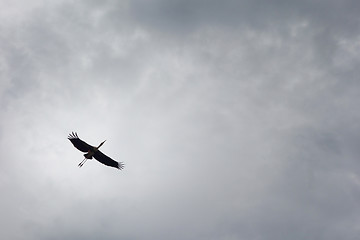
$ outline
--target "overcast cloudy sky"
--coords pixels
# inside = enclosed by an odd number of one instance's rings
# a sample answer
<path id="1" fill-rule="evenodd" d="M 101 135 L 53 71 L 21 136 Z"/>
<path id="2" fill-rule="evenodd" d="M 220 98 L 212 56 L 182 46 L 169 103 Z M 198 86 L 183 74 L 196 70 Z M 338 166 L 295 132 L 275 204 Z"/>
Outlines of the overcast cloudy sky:
<path id="1" fill-rule="evenodd" d="M 261 0 L 124 0 L 92 1 L 1 0 L 0 5 L 0 188 L 1 194 L 0 239 L 54 240 L 58 239 L 199 240 L 277 240 L 281 239 L 354 240 L 360 236 L 360 52 L 360 2 L 356 0 L 307 0 L 303 1 Z M 126 164 L 123 172 L 104 166 L 96 161 L 88 161 L 81 170 L 76 165 L 84 158 L 66 138 L 72 130 L 89 143 L 95 145 L 106 139 L 101 149 L 111 157 Z"/>

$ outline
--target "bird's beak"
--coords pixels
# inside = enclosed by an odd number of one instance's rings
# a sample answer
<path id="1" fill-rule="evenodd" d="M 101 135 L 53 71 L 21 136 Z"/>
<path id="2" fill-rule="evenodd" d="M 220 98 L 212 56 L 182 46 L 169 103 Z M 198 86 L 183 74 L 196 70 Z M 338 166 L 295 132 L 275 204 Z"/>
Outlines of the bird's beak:
<path id="1" fill-rule="evenodd" d="M 106 140 L 102 142 L 98 147 L 99 148 L 104 144 Z"/>

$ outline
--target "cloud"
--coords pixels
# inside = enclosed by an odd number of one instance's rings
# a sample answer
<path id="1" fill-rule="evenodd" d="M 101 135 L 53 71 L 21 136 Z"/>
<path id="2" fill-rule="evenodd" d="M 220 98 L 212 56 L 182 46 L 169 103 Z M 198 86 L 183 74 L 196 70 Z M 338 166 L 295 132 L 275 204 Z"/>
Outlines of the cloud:
<path id="1" fill-rule="evenodd" d="M 0 134 L 0 148 L 2 152 L 0 188 L 4 195 L 0 223 L 6 227 L 1 233 L 2 238 L 21 239 L 62 239 L 66 238 L 109 239 L 277 239 L 281 238 L 354 239 L 358 236 L 358 147 L 359 113 L 355 110 L 359 104 L 358 90 L 359 34 L 356 30 L 359 23 L 357 2 L 289 1 L 142 1 L 76 2 L 62 1 L 55 4 L 38 2 L 22 7 L 13 5 L 11 15 L 4 15 L 0 30 L 1 107 Z M 106 167 L 95 161 L 89 161 L 80 170 L 76 166 L 83 156 L 65 139 L 70 131 L 77 131 L 81 138 L 94 145 L 107 140 L 102 149 L 106 154 L 126 164 L 121 172 Z"/>

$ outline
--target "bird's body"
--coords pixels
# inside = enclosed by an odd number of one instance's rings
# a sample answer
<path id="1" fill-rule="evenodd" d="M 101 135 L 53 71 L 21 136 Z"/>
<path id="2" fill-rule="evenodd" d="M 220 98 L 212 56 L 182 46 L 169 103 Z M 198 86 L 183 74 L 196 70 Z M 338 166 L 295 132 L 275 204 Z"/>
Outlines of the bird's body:
<path id="1" fill-rule="evenodd" d="M 104 141 L 97 147 L 92 146 L 83 141 L 78 137 L 77 133 L 71 132 L 73 133 L 69 134 L 68 138 L 77 149 L 83 152 L 85 152 L 84 156 L 85 158 L 79 165 L 79 167 L 83 166 L 87 159 L 92 159 L 93 157 L 100 162 L 105 165 L 117 168 L 121 170 L 122 168 L 123 170 L 124 164 L 121 162 L 117 162 L 109 157 L 102 153 L 99 149 L 104 143 L 106 140 Z"/>
<path id="2" fill-rule="evenodd" d="M 91 150 L 89 150 L 85 155 L 84 153 L 84 157 L 88 159 L 92 159 L 92 158 L 95 153 L 95 151 Z"/>

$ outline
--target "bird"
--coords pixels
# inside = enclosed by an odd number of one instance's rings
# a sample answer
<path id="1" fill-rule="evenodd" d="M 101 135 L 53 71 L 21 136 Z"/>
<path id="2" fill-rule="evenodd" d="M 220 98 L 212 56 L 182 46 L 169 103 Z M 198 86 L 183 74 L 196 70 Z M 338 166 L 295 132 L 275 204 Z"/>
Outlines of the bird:
<path id="1" fill-rule="evenodd" d="M 76 148 L 81 151 L 85 153 L 84 156 L 85 158 L 77 165 L 81 168 L 88 159 L 92 159 L 93 157 L 101 163 L 108 166 L 116 168 L 120 170 L 124 169 L 124 165 L 122 162 L 118 162 L 112 159 L 100 151 L 99 148 L 104 144 L 106 140 L 100 143 L 98 147 L 95 147 L 88 144 L 79 138 L 76 132 L 73 132 L 69 134 L 68 138 L 74 146 Z"/>

